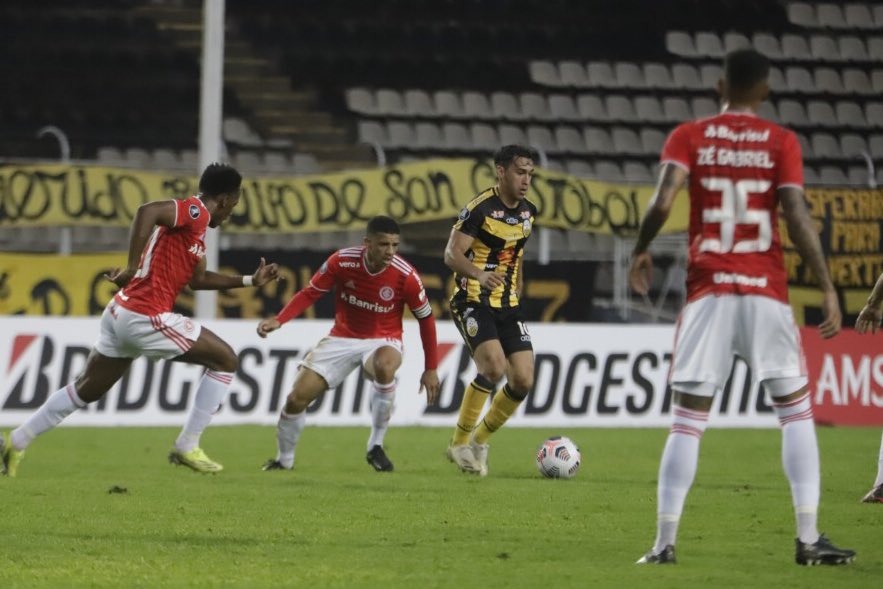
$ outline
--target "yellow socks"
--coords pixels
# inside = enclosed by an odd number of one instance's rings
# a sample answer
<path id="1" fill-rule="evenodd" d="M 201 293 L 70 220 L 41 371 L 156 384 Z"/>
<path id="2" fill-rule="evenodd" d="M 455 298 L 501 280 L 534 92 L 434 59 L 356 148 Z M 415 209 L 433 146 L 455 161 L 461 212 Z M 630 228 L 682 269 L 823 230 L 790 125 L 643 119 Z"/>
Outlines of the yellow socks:
<path id="1" fill-rule="evenodd" d="M 467 444 L 489 395 L 495 386 L 489 380 L 479 374 L 466 388 L 460 408 L 458 420 L 452 440 L 452 445 L 460 445 Z"/>
<path id="2" fill-rule="evenodd" d="M 475 430 L 474 439 L 477 444 L 485 444 L 490 436 L 502 426 L 517 409 L 523 399 L 515 399 L 511 390 L 507 383 L 494 397 L 490 408 L 484 418 Z"/>

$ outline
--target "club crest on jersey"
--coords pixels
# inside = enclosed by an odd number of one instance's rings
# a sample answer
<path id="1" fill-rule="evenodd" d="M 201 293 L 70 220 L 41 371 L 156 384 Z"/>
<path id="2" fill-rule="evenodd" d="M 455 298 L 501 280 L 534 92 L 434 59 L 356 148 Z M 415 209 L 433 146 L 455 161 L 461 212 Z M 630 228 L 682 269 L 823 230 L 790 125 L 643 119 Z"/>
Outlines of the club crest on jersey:
<path id="1" fill-rule="evenodd" d="M 189 207 L 189 214 L 193 219 L 197 219 L 200 215 L 200 210 L 198 206 L 196 205 L 191 204 Z"/>
<path id="2" fill-rule="evenodd" d="M 459 211 L 458 218 L 460 221 L 464 221 L 468 219 L 470 215 L 470 211 L 466 206 Z"/>
<path id="3" fill-rule="evenodd" d="M 379 294 L 380 298 L 385 301 L 391 301 L 395 294 L 394 289 L 388 286 L 385 286 L 380 289 Z"/>
<path id="4" fill-rule="evenodd" d="M 475 337 L 478 332 L 478 324 L 477 320 L 473 317 L 469 317 L 466 322 L 466 330 L 467 334 L 471 337 Z"/>
<path id="5" fill-rule="evenodd" d="M 530 220 L 531 219 L 525 219 L 522 224 L 524 237 L 528 237 L 531 233 L 532 229 L 532 224 Z"/>

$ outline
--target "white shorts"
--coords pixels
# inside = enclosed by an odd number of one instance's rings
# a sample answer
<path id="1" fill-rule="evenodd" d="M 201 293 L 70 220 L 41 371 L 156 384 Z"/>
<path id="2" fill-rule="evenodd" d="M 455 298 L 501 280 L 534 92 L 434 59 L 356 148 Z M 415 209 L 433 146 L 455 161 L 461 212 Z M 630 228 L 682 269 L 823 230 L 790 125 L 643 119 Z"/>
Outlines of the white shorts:
<path id="1" fill-rule="evenodd" d="M 671 371 L 669 380 L 673 389 L 703 396 L 711 396 L 723 388 L 730 374 L 735 355 L 741 357 L 749 366 L 754 379 L 772 385 L 769 391 L 772 396 L 781 396 L 798 390 L 807 384 L 807 372 L 798 331 L 790 305 L 763 296 L 709 295 L 688 303 L 683 309 L 677 325 Z"/>
<path id="2" fill-rule="evenodd" d="M 324 378 L 330 388 L 335 388 L 356 368 L 365 363 L 377 349 L 387 346 L 393 347 L 402 355 L 403 349 L 402 341 L 394 338 L 382 338 L 364 339 L 339 337 L 330 335 L 321 339 L 313 349 L 309 351 L 300 364 L 312 370 Z"/>
<path id="3" fill-rule="evenodd" d="M 143 315 L 124 308 L 113 300 L 106 307 L 101 318 L 99 338 L 95 345 L 95 349 L 104 356 L 119 358 L 132 358 L 143 356 L 153 359 L 170 359 L 181 355 L 188 351 L 201 334 L 201 325 L 189 318 L 179 314 L 169 312 L 154 316 Z"/>

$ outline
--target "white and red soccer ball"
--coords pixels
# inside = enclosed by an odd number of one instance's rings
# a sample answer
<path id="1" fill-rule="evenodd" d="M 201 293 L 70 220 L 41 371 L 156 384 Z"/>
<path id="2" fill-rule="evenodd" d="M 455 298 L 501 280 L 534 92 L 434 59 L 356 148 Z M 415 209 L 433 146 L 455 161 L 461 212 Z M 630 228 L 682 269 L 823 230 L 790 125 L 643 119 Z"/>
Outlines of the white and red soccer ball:
<path id="1" fill-rule="evenodd" d="M 572 440 L 563 436 L 554 436 L 545 440 L 538 449 L 536 460 L 539 472 L 548 478 L 557 478 L 568 479 L 574 477 L 579 469 L 581 461 L 580 450 Z"/>

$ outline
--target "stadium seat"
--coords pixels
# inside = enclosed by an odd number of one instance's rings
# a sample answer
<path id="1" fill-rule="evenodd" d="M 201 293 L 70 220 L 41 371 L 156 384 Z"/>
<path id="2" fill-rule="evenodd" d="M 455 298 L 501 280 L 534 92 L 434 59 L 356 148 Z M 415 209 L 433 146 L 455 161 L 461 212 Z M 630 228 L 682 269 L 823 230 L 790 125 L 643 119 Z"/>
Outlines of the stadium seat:
<path id="1" fill-rule="evenodd" d="M 769 70 L 768 81 L 771 91 L 775 93 L 785 92 L 789 89 L 783 73 L 781 69 L 772 65 Z"/>
<path id="2" fill-rule="evenodd" d="M 863 154 L 868 152 L 868 146 L 863 136 L 853 133 L 845 133 L 840 136 L 840 151 L 843 158 L 850 158 L 861 157 Z"/>
<path id="3" fill-rule="evenodd" d="M 614 148 L 612 140 L 609 133 L 604 129 L 597 127 L 590 127 L 586 126 L 583 130 L 584 141 L 588 152 L 594 154 L 607 154 L 612 153 Z"/>
<path id="4" fill-rule="evenodd" d="M 847 27 L 846 21 L 839 5 L 830 3 L 825 3 L 816 5 L 816 17 L 817 25 L 821 27 L 835 29 L 843 29 Z"/>
<path id="5" fill-rule="evenodd" d="M 416 141 L 416 137 L 414 127 L 411 123 L 403 121 L 391 121 L 386 124 L 387 134 L 387 146 L 394 148 L 409 148 L 415 145 Z"/>
<path id="6" fill-rule="evenodd" d="M 519 98 L 520 112 L 523 118 L 530 120 L 547 121 L 553 118 L 545 95 L 534 92 L 526 92 L 520 94 Z"/>
<path id="7" fill-rule="evenodd" d="M 199 167 L 199 159 L 198 152 L 193 149 L 184 149 L 179 152 L 182 169 L 197 171 Z"/>
<path id="8" fill-rule="evenodd" d="M 348 109 L 352 112 L 363 115 L 373 115 L 377 113 L 377 109 L 374 94 L 371 90 L 363 87 L 353 87 L 345 90 L 345 101 Z"/>
<path id="9" fill-rule="evenodd" d="M 781 38 L 782 57 L 787 60 L 804 61 L 811 59 L 811 54 L 809 46 L 805 38 L 802 36 L 791 34 L 784 34 Z"/>
<path id="10" fill-rule="evenodd" d="M 779 121 L 779 118 L 777 110 L 772 102 L 766 101 L 760 104 L 757 112 L 758 116 L 764 119 L 777 122 Z"/>
<path id="11" fill-rule="evenodd" d="M 824 165 L 819 168 L 819 177 L 820 183 L 827 185 L 844 186 L 849 184 L 849 180 L 843 170 L 840 166 Z"/>
<path id="12" fill-rule="evenodd" d="M 374 121 L 368 121 L 362 120 L 357 123 L 357 136 L 359 141 L 370 144 L 374 144 L 382 146 L 387 144 L 388 140 L 385 128 L 382 123 Z"/>
<path id="13" fill-rule="evenodd" d="M 703 85 L 697 69 L 693 65 L 682 63 L 677 63 L 672 66 L 672 80 L 675 88 L 690 90 L 702 89 Z"/>
<path id="14" fill-rule="evenodd" d="M 588 82 L 591 87 L 598 88 L 617 88 L 619 84 L 613 69 L 610 63 L 602 61 L 590 61 L 587 66 L 587 70 Z"/>
<path id="15" fill-rule="evenodd" d="M 723 43 L 725 52 L 728 53 L 740 49 L 752 48 L 752 44 L 748 37 L 742 33 L 732 32 L 728 32 L 724 34 Z"/>
<path id="16" fill-rule="evenodd" d="M 883 28 L 883 5 L 879 4 L 875 4 L 872 9 L 873 13 L 875 28 Z"/>
<path id="17" fill-rule="evenodd" d="M 433 97 L 435 106 L 435 111 L 438 116 L 446 118 L 463 118 L 466 116 L 464 110 L 459 94 L 453 91 L 445 90 L 441 90 L 434 93 Z"/>
<path id="18" fill-rule="evenodd" d="M 642 69 L 638 64 L 627 62 L 618 62 L 614 64 L 614 73 L 618 88 L 619 87 L 635 89 L 640 89 L 647 86 Z"/>
<path id="19" fill-rule="evenodd" d="M 625 182 L 625 177 L 619 165 L 615 161 L 601 160 L 597 160 L 594 165 L 594 170 L 598 179 L 610 182 Z"/>
<path id="20" fill-rule="evenodd" d="M 847 166 L 847 179 L 851 185 L 862 187 L 869 187 L 871 182 L 872 176 L 867 166 L 857 165 Z"/>
<path id="21" fill-rule="evenodd" d="M 245 175 L 250 175 L 259 173 L 263 170 L 263 165 L 258 154 L 251 151 L 240 151 L 232 159 L 232 163 L 238 171 Z"/>
<path id="22" fill-rule="evenodd" d="M 487 96 L 484 93 L 476 91 L 467 91 L 462 93 L 463 110 L 464 116 L 468 118 L 481 119 L 493 119 L 495 116 Z"/>
<path id="23" fill-rule="evenodd" d="M 151 159 L 150 153 L 146 149 L 138 147 L 128 147 L 124 152 L 125 162 L 130 166 L 140 168 L 146 168 L 150 167 L 152 157 Z"/>
<path id="24" fill-rule="evenodd" d="M 569 60 L 559 62 L 559 72 L 562 85 L 578 88 L 585 88 L 590 86 L 588 77 L 585 66 L 582 62 Z"/>
<path id="25" fill-rule="evenodd" d="M 811 144 L 807 136 L 802 133 L 797 132 L 796 135 L 801 148 L 802 155 L 805 160 L 814 159 L 814 155 Z"/>
<path id="26" fill-rule="evenodd" d="M 643 128 L 640 132 L 640 139 L 643 153 L 647 155 L 651 155 L 655 156 L 661 153 L 666 137 L 665 133 L 659 130 L 650 128 Z"/>
<path id="27" fill-rule="evenodd" d="M 644 163 L 636 161 L 624 161 L 622 168 L 623 174 L 626 182 L 639 183 L 653 183 L 655 179 L 651 169 Z"/>
<path id="28" fill-rule="evenodd" d="M 875 134 L 870 136 L 868 142 L 868 146 L 870 153 L 874 158 L 878 158 L 883 157 L 883 135 L 879 134 Z"/>
<path id="29" fill-rule="evenodd" d="M 774 34 L 759 32 L 752 35 L 752 43 L 755 48 L 769 59 L 775 61 L 783 58 L 782 49 L 778 38 Z"/>
<path id="30" fill-rule="evenodd" d="M 842 100 L 835 103 L 835 112 L 838 124 L 843 127 L 859 128 L 863 128 L 867 126 L 864 113 L 860 104 L 852 101 Z"/>
<path id="31" fill-rule="evenodd" d="M 636 155 L 640 154 L 644 151 L 637 133 L 633 129 L 625 127 L 613 127 L 611 130 L 611 139 L 612 139 L 615 153 L 627 155 L 629 154 Z"/>
<path id="32" fill-rule="evenodd" d="M 870 86 L 871 84 L 871 93 L 878 95 L 883 94 L 883 69 L 874 69 L 871 73 Z M 883 53 L 880 54 L 883 56 Z"/>
<path id="33" fill-rule="evenodd" d="M 867 3 L 851 3 L 844 6 L 844 19 L 848 29 L 872 29 L 875 25 L 872 13 Z"/>
<path id="34" fill-rule="evenodd" d="M 865 119 L 869 127 L 874 127 L 879 128 L 883 127 L 883 102 L 867 102 L 864 107 Z"/>
<path id="35" fill-rule="evenodd" d="M 263 153 L 261 157 L 263 170 L 269 173 L 278 174 L 287 174 L 292 172 L 292 166 L 290 160 L 285 156 L 287 155 L 277 152 L 268 151 Z"/>
<path id="36" fill-rule="evenodd" d="M 577 98 L 576 106 L 579 113 L 585 120 L 594 121 L 600 121 L 607 120 L 607 113 L 604 104 L 599 96 L 595 94 L 580 94 Z"/>
<path id="37" fill-rule="evenodd" d="M 821 183 L 817 170 L 811 166 L 804 166 L 804 185 L 817 185 Z"/>
<path id="38" fill-rule="evenodd" d="M 814 70 L 815 85 L 816 91 L 832 94 L 842 94 L 845 92 L 843 83 L 838 72 L 834 69 L 830 67 L 819 67 Z"/>
<path id="39" fill-rule="evenodd" d="M 790 2 L 787 6 L 787 17 L 790 22 L 798 26 L 812 28 L 817 26 L 817 22 L 814 7 L 810 4 L 802 2 Z"/>
<path id="40" fill-rule="evenodd" d="M 526 130 L 527 139 L 530 146 L 536 149 L 541 150 L 547 154 L 555 154 L 559 153 L 559 149 L 551 130 L 547 127 L 539 125 L 529 125 Z"/>
<path id="41" fill-rule="evenodd" d="M 375 91 L 376 114 L 383 116 L 399 116 L 406 111 L 403 97 L 401 93 L 395 89 L 383 88 Z"/>
<path id="42" fill-rule="evenodd" d="M 810 135 L 810 140 L 814 157 L 824 159 L 839 158 L 841 154 L 839 145 L 835 137 L 829 133 L 817 132 Z"/>
<path id="43" fill-rule="evenodd" d="M 252 129 L 244 119 L 233 117 L 224 118 L 222 126 L 223 136 L 225 141 L 234 145 L 242 147 L 253 147 L 257 148 L 262 147 L 264 143 L 260 136 Z"/>
<path id="44" fill-rule="evenodd" d="M 574 159 L 565 161 L 565 167 L 568 173 L 583 178 L 590 178 L 595 176 L 594 170 L 590 163 L 583 160 Z"/>
<path id="45" fill-rule="evenodd" d="M 725 55 L 724 46 L 719 36 L 713 32 L 701 31 L 694 34 L 694 44 L 697 54 L 705 58 L 720 58 Z"/>
<path id="46" fill-rule="evenodd" d="M 867 51 L 869 55 L 875 61 L 879 63 L 883 54 L 883 36 L 876 36 L 872 37 L 868 37 L 866 42 L 867 46 Z M 883 23 L 877 26 L 883 28 Z M 883 9 L 883 4 L 878 7 Z"/>
<path id="47" fill-rule="evenodd" d="M 563 94 L 553 94 L 548 96 L 548 104 L 551 117 L 556 120 L 567 121 L 577 121 L 582 118 L 577 109 L 575 101 L 571 96 Z"/>
<path id="48" fill-rule="evenodd" d="M 812 100 L 806 103 L 806 111 L 808 120 L 814 125 L 824 127 L 836 127 L 839 125 L 833 108 L 829 102 L 818 100 Z"/>
<path id="49" fill-rule="evenodd" d="M 674 123 L 684 122 L 690 119 L 692 115 L 688 104 L 685 99 L 677 97 L 667 97 L 663 99 L 663 111 L 667 121 Z"/>
<path id="50" fill-rule="evenodd" d="M 517 98 L 512 93 L 499 91 L 496 91 L 491 94 L 490 101 L 491 110 L 494 118 L 500 120 L 507 120 L 514 121 L 526 119 L 522 114 Z"/>
<path id="51" fill-rule="evenodd" d="M 495 151 L 500 145 L 500 141 L 495 127 L 487 123 L 474 122 L 470 126 L 471 141 L 474 148 L 482 150 Z"/>
<path id="52" fill-rule="evenodd" d="M 697 52 L 693 42 L 693 38 L 690 34 L 683 31 L 670 31 L 666 33 L 665 42 L 667 51 L 674 55 L 687 58 L 692 58 L 697 56 Z"/>
<path id="53" fill-rule="evenodd" d="M 582 134 L 574 127 L 559 125 L 554 128 L 555 141 L 558 147 L 559 151 L 574 154 L 584 154 L 588 152 Z"/>
<path id="54" fill-rule="evenodd" d="M 853 68 L 847 68 L 842 71 L 842 78 L 844 91 L 848 94 L 857 94 L 861 95 L 880 94 L 873 87 L 873 83 L 864 70 Z M 883 83 L 880 87 L 883 88 Z"/>
<path id="55" fill-rule="evenodd" d="M 653 89 L 668 90 L 674 88 L 674 84 L 671 77 L 670 72 L 667 66 L 660 63 L 650 62 L 643 65 L 643 74 L 645 83 L 648 88 Z"/>
<path id="56" fill-rule="evenodd" d="M 698 97 L 691 100 L 692 118 L 697 119 L 715 115 L 720 112 L 720 106 L 713 100 L 709 98 Z"/>
<path id="57" fill-rule="evenodd" d="M 560 87 L 564 85 L 559 74 L 558 66 L 550 61 L 542 61 L 534 60 L 529 63 L 530 78 L 533 82 L 543 86 L 556 87 Z"/>
<path id="58" fill-rule="evenodd" d="M 637 118 L 634 108 L 630 99 L 626 96 L 616 94 L 606 95 L 605 102 L 605 107 L 608 119 L 612 121 L 619 121 L 628 122 L 635 121 Z"/>
<path id="59" fill-rule="evenodd" d="M 476 147 L 474 143 L 471 135 L 465 124 L 459 123 L 449 122 L 442 125 L 443 144 L 447 149 L 454 150 L 470 150 Z"/>
<path id="60" fill-rule="evenodd" d="M 314 155 L 310 153 L 296 152 L 292 157 L 292 162 L 294 169 L 294 173 L 298 175 L 308 175 L 321 173 L 322 169 L 318 161 Z"/>
<path id="61" fill-rule="evenodd" d="M 788 88 L 791 92 L 810 93 L 815 93 L 814 83 L 811 72 L 804 67 L 794 66 L 792 67 L 787 67 L 785 71 L 785 77 Z"/>
<path id="62" fill-rule="evenodd" d="M 497 126 L 501 145 L 517 144 L 522 145 L 528 144 L 528 140 L 524 131 L 521 127 L 510 124 L 501 124 Z"/>
<path id="63" fill-rule="evenodd" d="M 855 62 L 864 62 L 870 59 L 863 40 L 858 37 L 853 35 L 839 37 L 838 42 L 839 53 L 842 60 Z"/>
<path id="64" fill-rule="evenodd" d="M 431 118 L 436 116 L 435 110 L 432 102 L 432 98 L 427 91 L 420 89 L 409 89 L 404 91 L 405 112 L 412 117 Z"/>
<path id="65" fill-rule="evenodd" d="M 438 125 L 432 122 L 423 121 L 415 122 L 414 129 L 415 133 L 414 142 L 414 147 L 425 150 L 437 149 L 439 145 L 444 145 L 444 141 L 441 129 Z"/>
<path id="66" fill-rule="evenodd" d="M 814 60 L 823 61 L 840 61 L 841 59 L 837 42 L 832 37 L 825 35 L 812 35 L 809 39 L 811 56 Z"/>
<path id="67" fill-rule="evenodd" d="M 723 70 L 721 66 L 714 64 L 701 65 L 699 72 L 703 89 L 716 89 L 720 80 L 723 76 Z"/>
<path id="68" fill-rule="evenodd" d="M 97 159 L 99 163 L 111 166 L 116 166 L 124 164 L 125 160 L 125 157 L 122 152 L 118 148 L 111 146 L 100 146 L 97 151 Z"/>
<path id="69" fill-rule="evenodd" d="M 644 122 L 657 123 L 666 121 L 667 119 L 659 100 L 654 96 L 637 96 L 634 100 L 634 106 L 637 119 Z"/>
<path id="70" fill-rule="evenodd" d="M 177 170 L 181 168 L 181 162 L 177 153 L 173 150 L 165 148 L 159 148 L 152 151 L 151 158 L 152 162 L 151 167 L 163 170 Z"/>

